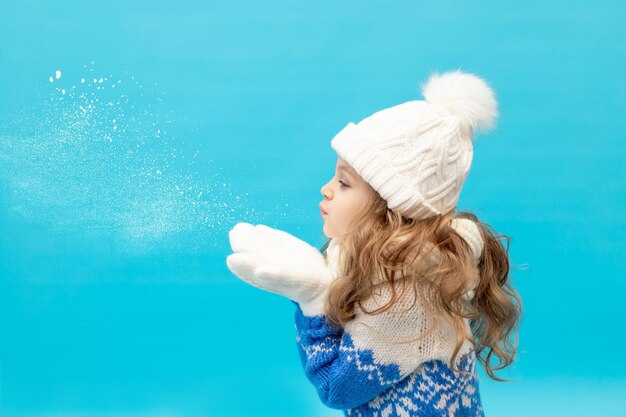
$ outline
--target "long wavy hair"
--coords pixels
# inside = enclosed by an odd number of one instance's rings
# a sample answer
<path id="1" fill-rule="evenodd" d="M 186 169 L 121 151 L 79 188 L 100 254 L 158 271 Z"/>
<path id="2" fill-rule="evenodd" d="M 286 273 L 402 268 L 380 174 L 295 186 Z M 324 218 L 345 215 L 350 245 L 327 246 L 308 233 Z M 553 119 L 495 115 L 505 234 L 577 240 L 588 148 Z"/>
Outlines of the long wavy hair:
<path id="1" fill-rule="evenodd" d="M 498 381 L 506 381 L 493 373 L 510 365 L 514 360 L 518 342 L 518 330 L 522 314 L 522 300 L 510 284 L 509 245 L 511 238 L 497 233 L 470 212 L 452 210 L 447 213 L 420 220 L 406 218 L 387 207 L 387 202 L 369 185 L 370 194 L 364 208 L 351 223 L 346 233 L 341 236 L 341 260 L 337 278 L 331 284 L 325 306 L 326 316 L 331 324 L 342 327 L 356 316 L 354 310 L 357 304 L 366 314 L 379 314 L 391 308 L 398 298 L 394 282 L 412 283 L 414 291 L 432 302 L 427 305 L 435 315 L 453 322 L 457 337 L 450 365 L 455 371 L 454 365 L 465 338 L 474 345 L 476 356 L 491 378 Z M 484 242 L 484 247 L 477 266 L 468 243 L 450 226 L 454 217 L 470 219 L 478 225 Z M 392 287 L 392 298 L 387 304 L 374 311 L 366 311 L 361 303 L 372 294 L 376 284 L 373 279 L 382 276 Z M 469 288 L 475 289 L 472 301 L 463 298 Z M 469 320 L 473 339 L 468 337 L 464 318 Z M 319 250 L 325 255 L 331 239 Z M 492 362 L 498 358 L 498 366 Z"/>

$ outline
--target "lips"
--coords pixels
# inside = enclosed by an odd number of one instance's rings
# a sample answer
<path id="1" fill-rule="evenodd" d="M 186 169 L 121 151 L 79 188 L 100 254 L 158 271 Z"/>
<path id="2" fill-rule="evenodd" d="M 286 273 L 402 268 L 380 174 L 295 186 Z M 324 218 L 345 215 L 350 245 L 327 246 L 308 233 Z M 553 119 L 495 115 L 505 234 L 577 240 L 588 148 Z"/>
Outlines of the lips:
<path id="1" fill-rule="evenodd" d="M 319 204 L 321 214 L 324 215 L 328 213 L 324 210 L 324 209 L 321 203 L 320 206 Z"/>

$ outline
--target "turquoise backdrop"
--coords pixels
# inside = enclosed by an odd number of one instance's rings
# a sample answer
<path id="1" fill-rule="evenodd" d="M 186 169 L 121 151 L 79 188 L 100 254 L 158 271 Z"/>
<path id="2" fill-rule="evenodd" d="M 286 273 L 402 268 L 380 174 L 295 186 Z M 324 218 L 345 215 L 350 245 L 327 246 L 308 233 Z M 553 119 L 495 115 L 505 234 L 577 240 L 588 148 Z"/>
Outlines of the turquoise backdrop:
<path id="1" fill-rule="evenodd" d="M 511 239 L 512 279 L 525 304 L 517 362 L 500 375 L 518 382 L 491 382 L 481 368 L 480 383 L 486 416 L 618 416 L 626 407 L 626 365 L 620 354 L 623 345 L 626 235 L 625 112 L 626 106 L 626 2 L 614 0 L 584 1 L 290 1 L 26 1 L 3 2 L 0 11 L 0 411 L 1 417 L 340 416 L 340 411 L 325 408 L 303 372 L 296 350 L 292 303 L 280 296 L 255 289 L 230 274 L 224 262 L 229 252 L 228 230 L 240 220 L 284 229 L 319 247 L 325 242 L 319 212 L 320 188 L 333 174 L 336 157 L 329 140 L 350 121 L 356 122 L 378 110 L 420 97 L 419 85 L 431 74 L 459 68 L 486 78 L 497 92 L 501 113 L 496 130 L 476 137 L 473 165 L 459 201 L 459 209 L 470 211 Z"/>

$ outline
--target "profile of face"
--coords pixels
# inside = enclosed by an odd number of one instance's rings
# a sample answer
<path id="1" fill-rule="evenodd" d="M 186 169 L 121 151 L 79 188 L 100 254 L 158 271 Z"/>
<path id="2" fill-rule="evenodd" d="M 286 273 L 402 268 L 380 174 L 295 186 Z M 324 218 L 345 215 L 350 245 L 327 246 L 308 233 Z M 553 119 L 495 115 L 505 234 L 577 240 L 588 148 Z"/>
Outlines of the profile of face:
<path id="1" fill-rule="evenodd" d="M 364 208 L 367 202 L 370 197 L 369 190 L 370 185 L 362 179 L 350 165 L 340 157 L 337 157 L 336 168 L 334 177 L 321 188 L 321 193 L 325 199 L 320 203 L 321 214 L 324 221 L 323 231 L 326 236 L 330 238 L 335 238 L 340 237 L 346 233 L 348 227 L 352 221 Z"/>

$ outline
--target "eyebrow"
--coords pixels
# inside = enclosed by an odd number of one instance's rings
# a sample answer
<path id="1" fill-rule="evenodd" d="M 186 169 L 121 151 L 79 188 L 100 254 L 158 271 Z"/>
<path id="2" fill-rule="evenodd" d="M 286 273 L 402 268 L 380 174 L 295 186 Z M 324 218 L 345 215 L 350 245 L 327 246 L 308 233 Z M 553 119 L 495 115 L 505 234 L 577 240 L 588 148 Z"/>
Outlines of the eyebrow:
<path id="1" fill-rule="evenodd" d="M 337 166 L 338 170 L 340 170 L 347 174 L 348 176 L 353 177 L 353 174 L 349 171 L 349 167 L 346 165 L 340 164 Z"/>

